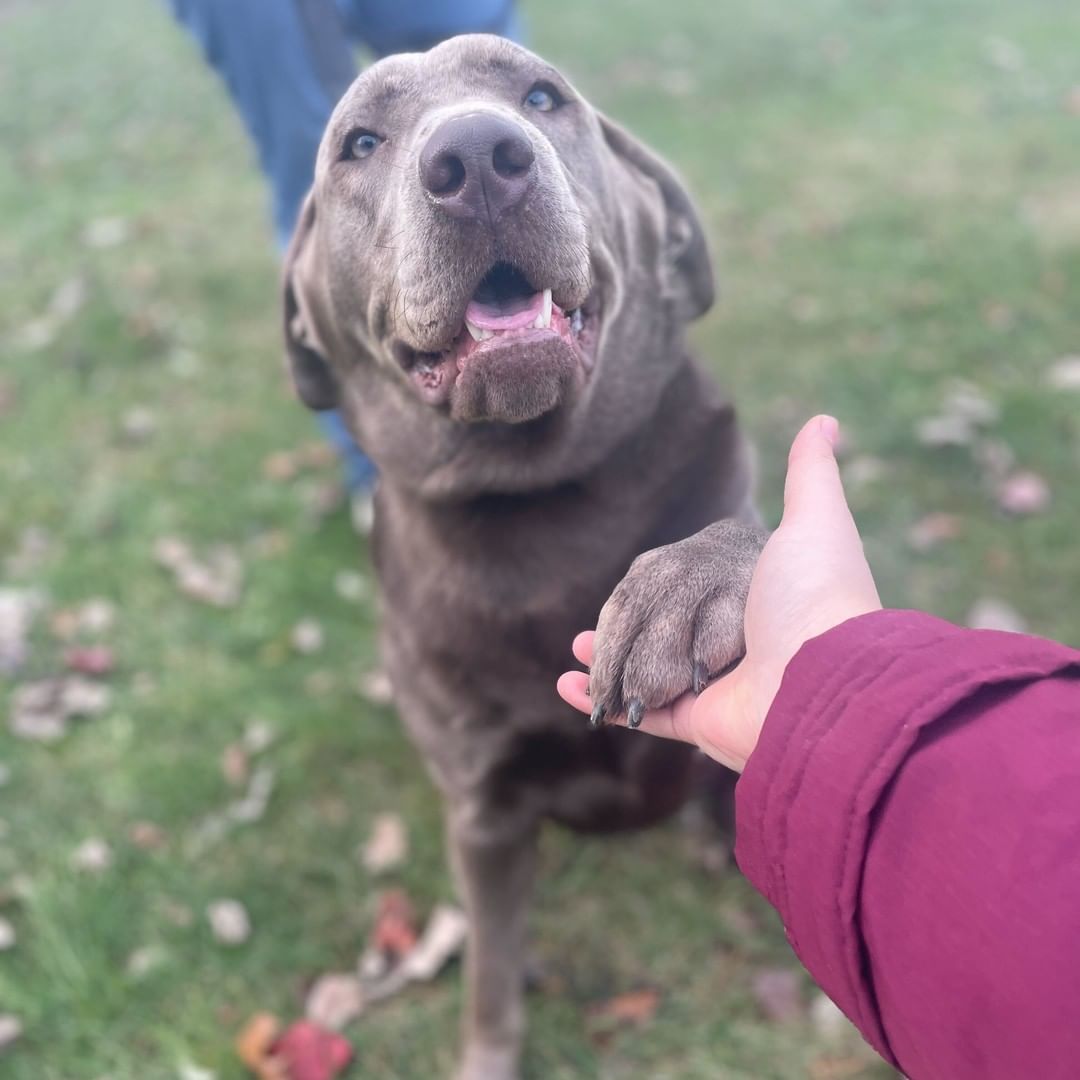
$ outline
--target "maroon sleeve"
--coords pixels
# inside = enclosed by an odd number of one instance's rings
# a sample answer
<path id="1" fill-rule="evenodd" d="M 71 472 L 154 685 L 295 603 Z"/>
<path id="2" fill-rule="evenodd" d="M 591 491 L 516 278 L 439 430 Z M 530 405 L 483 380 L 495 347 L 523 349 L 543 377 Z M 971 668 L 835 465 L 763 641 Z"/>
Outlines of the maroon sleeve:
<path id="1" fill-rule="evenodd" d="M 792 661 L 737 790 L 737 859 L 746 876 L 781 913 L 789 940 L 807 969 L 880 1053 L 914 1080 L 1071 1080 L 1080 1075 L 1080 653 L 1049 641 L 1016 634 L 966 630 L 917 612 L 883 611 L 852 620 L 807 643 Z"/>

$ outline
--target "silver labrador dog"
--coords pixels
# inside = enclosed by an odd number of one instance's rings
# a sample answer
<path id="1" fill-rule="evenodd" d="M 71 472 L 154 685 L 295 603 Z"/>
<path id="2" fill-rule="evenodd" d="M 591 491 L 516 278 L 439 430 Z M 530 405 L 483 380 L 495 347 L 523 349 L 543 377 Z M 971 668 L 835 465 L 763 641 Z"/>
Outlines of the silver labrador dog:
<path id="1" fill-rule="evenodd" d="M 288 357 L 299 396 L 313 409 L 339 408 L 380 471 L 374 549 L 383 609 L 382 644 L 400 715 L 446 799 L 449 852 L 470 921 L 462 1078 L 504 1080 L 517 1076 L 524 1026 L 523 939 L 540 823 L 547 818 L 581 829 L 612 830 L 649 824 L 681 805 L 696 767 L 693 752 L 604 722 L 626 714 L 632 727 L 646 710 L 702 684 L 742 655 L 741 615 L 762 538 L 752 504 L 749 456 L 731 406 L 686 351 L 685 326 L 709 307 L 715 294 L 705 236 L 692 202 L 672 171 L 632 137 L 588 105 L 560 73 L 528 51 L 492 36 L 465 36 L 423 53 L 384 58 L 359 77 L 336 109 L 321 144 L 314 183 L 289 251 L 283 280 Z M 598 621 L 591 725 L 559 701 L 553 690 L 575 632 Z"/>

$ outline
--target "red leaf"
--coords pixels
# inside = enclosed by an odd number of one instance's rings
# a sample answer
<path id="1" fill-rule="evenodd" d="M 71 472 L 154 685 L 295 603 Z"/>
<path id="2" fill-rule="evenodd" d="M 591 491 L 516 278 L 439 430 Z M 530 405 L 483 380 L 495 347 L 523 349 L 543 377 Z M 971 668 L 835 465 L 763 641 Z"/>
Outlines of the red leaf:
<path id="1" fill-rule="evenodd" d="M 375 949 L 389 953 L 399 958 L 410 952 L 418 941 L 415 913 L 407 894 L 402 889 L 394 889 L 380 893 L 374 926 L 372 931 L 371 944 Z"/>
<path id="2" fill-rule="evenodd" d="M 92 676 L 103 676 L 111 673 L 115 664 L 114 655 L 111 649 L 106 646 L 93 645 L 69 648 L 65 653 L 65 665 L 69 670 Z"/>
<path id="3" fill-rule="evenodd" d="M 332 1080 L 348 1066 L 353 1057 L 353 1049 L 349 1041 L 336 1033 L 328 1031 L 309 1021 L 304 1020 L 293 1023 L 269 1048 L 273 1058 L 282 1062 L 288 1080 Z"/>

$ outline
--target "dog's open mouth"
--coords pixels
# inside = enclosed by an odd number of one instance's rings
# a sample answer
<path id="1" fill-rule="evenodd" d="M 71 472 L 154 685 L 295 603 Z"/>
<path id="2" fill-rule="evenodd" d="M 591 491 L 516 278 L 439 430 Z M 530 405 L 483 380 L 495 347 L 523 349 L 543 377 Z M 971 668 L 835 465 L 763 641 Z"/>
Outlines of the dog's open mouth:
<path id="1" fill-rule="evenodd" d="M 499 262 L 492 267 L 480 282 L 467 305 L 459 332 L 444 348 L 435 352 L 421 352 L 399 343 L 395 350 L 398 361 L 417 384 L 424 397 L 433 402 L 443 401 L 454 382 L 471 363 L 486 355 L 509 348 L 528 365 L 530 352 L 537 347 L 549 347 L 560 339 L 573 351 L 586 375 L 592 367 L 599 307 L 593 297 L 577 308 L 565 312 L 553 299 L 551 288 L 535 288 L 522 271 L 509 263 Z"/>

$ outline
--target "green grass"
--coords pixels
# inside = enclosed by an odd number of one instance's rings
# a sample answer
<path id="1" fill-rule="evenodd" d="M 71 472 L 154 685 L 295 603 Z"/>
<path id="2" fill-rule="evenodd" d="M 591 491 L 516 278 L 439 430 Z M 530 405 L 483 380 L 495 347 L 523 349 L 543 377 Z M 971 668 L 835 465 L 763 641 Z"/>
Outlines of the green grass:
<path id="1" fill-rule="evenodd" d="M 225 1080 L 243 1075 L 230 1047 L 237 1026 L 257 1008 L 295 1016 L 313 975 L 350 966 L 369 928 L 374 887 L 353 854 L 376 812 L 396 808 L 409 822 L 414 852 L 397 878 L 423 907 L 452 894 L 442 862 L 438 804 L 392 715 L 356 695 L 356 677 L 373 663 L 373 611 L 335 595 L 334 573 L 367 561 L 340 513 L 316 520 L 307 505 L 325 470 L 288 484 L 263 477 L 265 456 L 314 439 L 312 423 L 285 390 L 264 190 L 224 94 L 158 4 L 141 0 L 0 3 L 0 382 L 14 400 L 0 418 L 0 555 L 18 551 L 30 526 L 49 538 L 40 557 L 6 569 L 2 583 L 41 586 L 55 610 L 103 595 L 118 607 L 113 708 L 52 747 L 19 742 L 0 728 L 0 758 L 13 774 L 0 796 L 0 882 L 30 882 L 28 898 L 4 903 L 20 941 L 0 958 L 0 1010 L 21 1017 L 26 1035 L 0 1063 L 4 1080 L 165 1080 L 193 1060 Z M 574 4 L 527 4 L 531 40 L 595 100 L 678 164 L 699 199 L 715 244 L 726 295 L 694 339 L 736 396 L 760 449 L 762 504 L 775 517 L 786 446 L 801 419 L 820 408 L 840 415 L 858 457 L 878 460 L 878 475 L 850 491 L 886 601 L 961 619 L 977 597 L 996 596 L 1021 609 L 1035 631 L 1080 643 L 1077 474 L 1080 458 L 1080 398 L 1045 388 L 1043 369 L 1080 345 L 1073 283 L 1080 279 L 1080 121 L 1062 104 L 1079 71 L 1080 7 L 1062 2 L 840 0 Z M 741 879 L 711 880 L 692 868 L 675 827 L 610 844 L 547 834 L 533 931 L 549 985 L 532 999 L 528 1077 L 780 1078 L 885 1075 L 852 1040 L 828 1047 L 807 1023 L 766 1023 L 750 992 L 755 969 L 792 963 L 775 920 Z M 969 452 L 922 448 L 913 433 L 957 376 L 974 383 L 1002 409 L 995 433 L 1052 486 L 1049 512 L 1019 521 L 1000 515 Z M 454 972 L 357 1021 L 354 1077 L 421 1078 L 447 1074 L 454 1052 L 459 985 Z M 267 817 L 198 855 L 190 847 L 200 822 L 231 798 L 217 762 L 253 716 L 270 721 L 280 736 L 266 755 L 279 779 Z M 248 571 L 241 604 L 219 611 L 186 600 L 152 558 L 161 535 L 236 546 Z M 654 1025 L 594 1046 L 582 1018 L 587 1004 L 646 983 L 665 995 Z M 232 952 L 213 944 L 201 911 L 221 894 L 243 899 L 256 926 L 250 943 Z M 962 515 L 964 535 L 926 555 L 904 541 L 913 521 L 936 509 Z M 83 280 L 87 299 L 44 347 L 29 340 L 59 285 Z M 110 840 L 116 863 L 98 879 L 72 871 L 69 854 L 88 835 Z M 290 627 L 311 614 L 326 627 L 325 649 L 300 657 L 287 646 Z M 127 242 L 101 250 L 83 242 L 86 224 L 115 215 L 130 223 Z M 62 651 L 42 619 L 25 677 L 56 670 Z M 136 404 L 155 411 L 159 428 L 145 444 L 124 439 L 121 419 Z M 156 821 L 169 836 L 162 851 L 143 853 L 126 838 L 136 820 Z M 132 951 L 162 945 L 166 962 L 138 983 L 124 971 Z M 177 903 L 196 913 L 186 928 L 167 917 Z"/>

